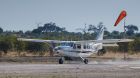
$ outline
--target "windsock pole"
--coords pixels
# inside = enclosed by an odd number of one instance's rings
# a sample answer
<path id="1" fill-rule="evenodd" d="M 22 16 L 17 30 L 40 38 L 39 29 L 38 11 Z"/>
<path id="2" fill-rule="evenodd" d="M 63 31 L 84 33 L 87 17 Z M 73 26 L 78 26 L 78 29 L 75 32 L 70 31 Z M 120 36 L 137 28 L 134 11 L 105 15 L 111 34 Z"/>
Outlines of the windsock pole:
<path id="1" fill-rule="evenodd" d="M 124 39 L 126 39 L 126 31 L 125 27 L 126 21 L 126 17 L 124 17 L 124 32 L 123 36 L 124 34 Z M 126 51 L 124 49 L 124 61 L 126 58 Z"/>
<path id="2" fill-rule="evenodd" d="M 126 39 L 126 31 L 125 26 L 126 28 L 125 24 L 126 26 L 126 17 L 124 17 L 124 39 Z"/>

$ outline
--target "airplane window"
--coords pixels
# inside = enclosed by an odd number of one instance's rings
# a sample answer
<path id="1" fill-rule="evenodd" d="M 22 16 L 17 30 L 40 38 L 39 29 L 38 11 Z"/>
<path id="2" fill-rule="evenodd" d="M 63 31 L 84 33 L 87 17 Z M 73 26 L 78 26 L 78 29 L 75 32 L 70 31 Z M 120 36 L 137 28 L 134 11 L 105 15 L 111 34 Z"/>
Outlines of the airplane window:
<path id="1" fill-rule="evenodd" d="M 74 43 L 73 48 L 74 49 L 76 49 L 76 45 Z"/>
<path id="2" fill-rule="evenodd" d="M 61 43 L 62 46 L 65 46 L 65 43 Z"/>
<path id="3" fill-rule="evenodd" d="M 80 49 L 81 49 L 81 45 L 79 44 L 77 44 L 77 48 Z"/>
<path id="4" fill-rule="evenodd" d="M 73 45 L 73 43 L 70 43 L 71 48 Z"/>
<path id="5" fill-rule="evenodd" d="M 87 49 L 90 49 L 90 46 L 88 44 Z"/>
<path id="6" fill-rule="evenodd" d="M 69 47 L 69 43 L 65 43 L 67 47 L 68 45 Z"/>
<path id="7" fill-rule="evenodd" d="M 86 45 L 84 45 L 83 48 L 86 49 Z"/>

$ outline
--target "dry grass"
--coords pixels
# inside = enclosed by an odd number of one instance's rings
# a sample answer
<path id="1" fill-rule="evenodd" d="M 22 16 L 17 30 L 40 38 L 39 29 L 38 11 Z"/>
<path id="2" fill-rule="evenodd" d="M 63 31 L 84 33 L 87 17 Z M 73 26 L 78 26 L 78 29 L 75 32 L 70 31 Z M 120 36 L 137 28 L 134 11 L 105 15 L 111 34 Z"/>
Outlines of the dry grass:
<path id="1" fill-rule="evenodd" d="M 19 56 L 18 52 L 14 52 L 12 51 L 10 52 L 9 52 L 5 55 L 6 54 L 2 53 L 2 56 L 11 57 L 24 56 L 41 56 L 39 53 L 33 53 L 25 52 L 21 52 Z M 49 52 L 45 52 L 42 56 L 48 56 L 50 55 Z"/>
<path id="2" fill-rule="evenodd" d="M 93 55 L 91 56 L 96 57 L 109 58 L 124 58 L 124 56 L 127 58 L 140 58 L 140 52 L 135 53 L 131 54 L 132 53 L 125 53 L 125 54 L 122 52 L 114 52 L 116 53 L 112 52 L 108 52 L 102 56 Z"/>
<path id="3" fill-rule="evenodd" d="M 112 52 L 108 52 L 102 56 L 98 56 L 95 54 L 91 55 L 91 57 L 96 57 L 109 58 L 124 58 L 124 53 L 122 52 L 114 52 L 116 53 Z M 140 58 L 140 52 L 135 53 L 131 54 L 133 53 L 125 53 L 125 56 L 128 58 Z M 2 56 L 7 57 L 15 57 L 19 56 L 17 52 L 8 52 L 7 55 L 2 54 Z M 38 54 L 26 52 L 21 52 L 20 56 L 41 56 Z M 50 56 L 49 52 L 44 52 L 46 53 L 42 56 Z"/>

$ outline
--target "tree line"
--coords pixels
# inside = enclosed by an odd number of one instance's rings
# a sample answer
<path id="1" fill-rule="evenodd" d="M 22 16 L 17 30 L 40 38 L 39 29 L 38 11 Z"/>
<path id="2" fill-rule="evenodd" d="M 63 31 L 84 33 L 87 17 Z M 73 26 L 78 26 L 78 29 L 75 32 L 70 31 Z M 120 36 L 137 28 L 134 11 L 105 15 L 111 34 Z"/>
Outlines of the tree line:
<path id="1" fill-rule="evenodd" d="M 5 55 L 9 52 L 12 51 L 16 51 L 20 56 L 20 53 L 24 51 L 32 53 L 37 53 L 41 55 L 42 55 L 46 52 L 49 52 L 50 50 L 51 45 L 48 43 L 40 43 L 26 42 L 18 41 L 17 38 L 34 38 L 43 39 L 66 40 L 91 40 L 96 39 L 98 32 L 103 25 L 103 23 L 101 22 L 97 25 L 93 25 L 91 24 L 83 28 L 79 28 L 75 29 L 80 31 L 78 32 L 70 32 L 66 30 L 66 28 L 58 26 L 54 23 L 50 22 L 51 23 L 47 23 L 42 26 L 38 26 L 37 28 L 30 31 L 22 32 L 24 31 L 3 31 L 2 27 L 1 29 L 0 27 L 0 51 L 1 55 L 3 52 Z M 138 26 L 134 25 L 129 25 L 125 26 L 125 34 L 124 32 L 120 32 L 115 30 L 111 32 L 106 28 L 105 29 L 104 39 L 117 39 L 124 38 L 124 33 L 126 37 L 131 39 L 135 39 L 135 41 L 130 43 L 129 44 L 129 50 L 131 51 L 138 52 L 140 51 L 139 46 L 140 48 L 140 33 L 138 31 Z M 122 49 L 117 49 L 120 50 Z"/>

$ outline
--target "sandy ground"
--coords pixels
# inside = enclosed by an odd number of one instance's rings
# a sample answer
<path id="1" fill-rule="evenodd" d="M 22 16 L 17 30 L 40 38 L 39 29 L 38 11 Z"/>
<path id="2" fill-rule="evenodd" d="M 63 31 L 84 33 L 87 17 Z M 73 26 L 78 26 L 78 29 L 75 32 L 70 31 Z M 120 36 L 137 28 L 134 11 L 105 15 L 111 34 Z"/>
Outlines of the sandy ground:
<path id="1" fill-rule="evenodd" d="M 47 56 L 41 57 L 17 57 L 5 56 L 0 58 L 0 78 L 140 78 L 140 53 L 131 55 L 130 54 L 126 54 L 127 59 L 123 60 L 124 54 L 122 53 L 107 53 L 103 56 L 93 56 L 93 58 L 88 58 L 89 60 L 89 64 L 84 64 L 83 62 L 79 61 L 66 61 L 65 64 L 60 65 L 59 63 L 58 65 L 58 58 L 60 57 L 45 57 Z"/>
<path id="2" fill-rule="evenodd" d="M 140 60 L 133 60 L 129 61 L 121 60 L 115 60 L 109 59 L 111 60 L 107 60 L 97 61 L 99 60 L 90 61 L 89 64 L 84 64 L 80 62 L 72 62 L 65 64 L 59 65 L 61 64 L 38 64 L 16 63 L 0 63 L 0 78 L 140 78 Z"/>

